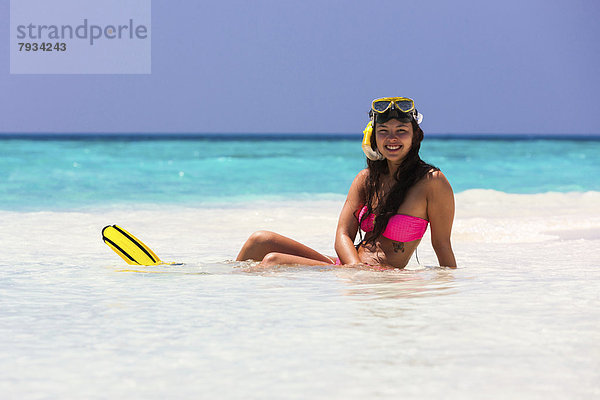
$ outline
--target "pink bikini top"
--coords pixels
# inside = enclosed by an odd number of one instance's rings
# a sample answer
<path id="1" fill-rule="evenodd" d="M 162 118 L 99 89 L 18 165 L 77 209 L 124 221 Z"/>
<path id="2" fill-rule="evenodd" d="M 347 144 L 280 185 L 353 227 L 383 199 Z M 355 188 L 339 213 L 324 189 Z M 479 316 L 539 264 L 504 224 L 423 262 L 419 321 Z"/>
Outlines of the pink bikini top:
<path id="1" fill-rule="evenodd" d="M 428 220 L 421 218 L 402 214 L 398 214 L 391 217 L 383 233 L 383 236 L 394 241 L 401 242 L 407 242 L 420 239 L 423 237 L 428 225 Z M 363 220 L 362 219 L 361 229 L 366 232 L 371 232 L 374 228 L 374 223 L 375 215 L 371 214 Z M 367 206 L 363 206 L 360 212 L 358 218 L 360 222 L 362 218 L 367 211 Z"/>

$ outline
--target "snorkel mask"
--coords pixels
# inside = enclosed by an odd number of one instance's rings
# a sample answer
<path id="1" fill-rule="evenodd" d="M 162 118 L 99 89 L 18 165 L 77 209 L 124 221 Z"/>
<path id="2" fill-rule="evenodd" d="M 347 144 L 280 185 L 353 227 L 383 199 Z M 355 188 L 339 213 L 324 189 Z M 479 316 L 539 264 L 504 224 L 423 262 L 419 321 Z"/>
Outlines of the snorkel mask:
<path id="1" fill-rule="evenodd" d="M 401 97 L 386 97 L 373 100 L 369 114 L 370 120 L 363 132 L 363 136 L 362 149 L 366 156 L 371 160 L 375 161 L 385 159 L 377 150 L 372 148 L 372 138 L 375 125 L 379 116 L 383 117 L 387 113 L 392 113 L 396 115 L 388 114 L 386 120 L 397 117 L 403 117 L 407 116 L 419 124 L 423 121 L 423 115 L 416 110 L 413 99 Z"/>

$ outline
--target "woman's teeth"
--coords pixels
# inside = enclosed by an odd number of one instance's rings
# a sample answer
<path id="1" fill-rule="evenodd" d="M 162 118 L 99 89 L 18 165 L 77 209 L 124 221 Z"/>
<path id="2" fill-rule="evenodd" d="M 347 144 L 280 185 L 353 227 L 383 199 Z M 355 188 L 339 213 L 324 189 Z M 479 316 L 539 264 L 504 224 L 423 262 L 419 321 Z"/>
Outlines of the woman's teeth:
<path id="1" fill-rule="evenodd" d="M 396 150 L 400 149 L 401 146 L 399 145 L 385 145 L 386 149 L 391 150 Z"/>

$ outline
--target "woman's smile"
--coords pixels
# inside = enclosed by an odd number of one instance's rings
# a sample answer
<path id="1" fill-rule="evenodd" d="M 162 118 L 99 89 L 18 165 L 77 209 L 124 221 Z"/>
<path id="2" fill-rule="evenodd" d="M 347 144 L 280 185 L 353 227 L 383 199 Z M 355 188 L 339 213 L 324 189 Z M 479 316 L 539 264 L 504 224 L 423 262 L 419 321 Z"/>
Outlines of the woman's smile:
<path id="1" fill-rule="evenodd" d="M 385 145 L 385 148 L 389 151 L 393 152 L 401 149 L 403 147 L 400 145 Z"/>

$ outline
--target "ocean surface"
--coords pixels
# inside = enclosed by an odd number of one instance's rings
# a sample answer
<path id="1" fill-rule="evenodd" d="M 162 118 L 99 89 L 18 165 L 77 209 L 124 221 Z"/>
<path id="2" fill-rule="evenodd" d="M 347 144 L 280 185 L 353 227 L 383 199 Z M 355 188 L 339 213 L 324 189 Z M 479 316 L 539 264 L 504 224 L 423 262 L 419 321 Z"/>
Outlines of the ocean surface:
<path id="1" fill-rule="evenodd" d="M 365 158 L 355 138 L 329 136 L 320 140 L 293 136 L 278 140 L 236 136 L 219 140 L 215 137 L 168 140 L 168 136 L 159 136 L 152 140 L 134 140 L 134 136 L 124 137 L 98 136 L 91 140 L 68 140 L 68 136 L 62 140 L 0 140 L 0 194 L 0 209 L 17 210 L 49 210 L 70 209 L 111 204 L 140 204 L 219 205 L 267 199 L 288 200 L 337 197 L 345 194 L 356 173 L 365 167 Z M 600 140 L 459 140 L 429 139 L 422 143 L 421 155 L 423 159 L 443 170 L 458 193 L 471 189 L 489 189 L 510 193 L 580 192 L 599 191 Z"/>
<path id="2" fill-rule="evenodd" d="M 147 138 L 114 135 L 85 137 L 54 136 L 48 139 L 0 136 L 0 340 L 0 392 L 3 399 L 87 398 L 326 399 L 566 399 L 596 399 L 600 393 L 600 140 L 469 138 L 451 139 L 426 137 L 421 150 L 422 158 L 442 169 L 455 190 L 456 214 L 452 239 L 459 269 L 439 269 L 428 231 L 407 269 L 386 271 L 355 268 L 289 266 L 264 269 L 234 260 L 243 241 L 254 231 L 265 228 L 289 236 L 331 255 L 337 218 L 350 183 L 365 164 L 358 137 L 274 137 L 254 136 Z M 101 228 L 109 224 L 120 224 L 150 246 L 165 261 L 183 262 L 182 266 L 130 267 L 101 242 Z"/>

